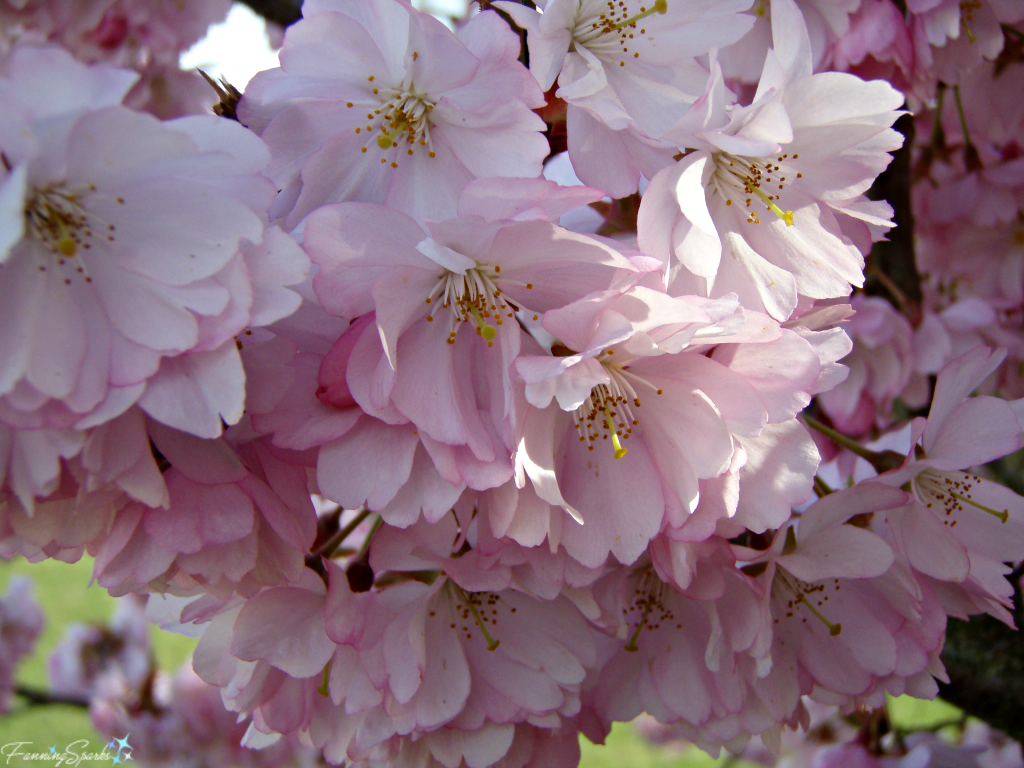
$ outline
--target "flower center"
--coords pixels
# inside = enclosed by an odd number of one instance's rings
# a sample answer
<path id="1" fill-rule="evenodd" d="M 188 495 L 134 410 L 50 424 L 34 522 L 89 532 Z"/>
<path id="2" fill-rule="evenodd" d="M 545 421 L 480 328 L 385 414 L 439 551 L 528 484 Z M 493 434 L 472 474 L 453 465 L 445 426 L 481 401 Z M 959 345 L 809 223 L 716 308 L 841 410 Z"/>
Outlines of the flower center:
<path id="1" fill-rule="evenodd" d="M 466 322 L 472 322 L 476 328 L 476 333 L 484 339 L 490 348 L 497 335 L 497 326 L 503 325 L 505 318 L 514 318 L 514 312 L 518 307 L 504 299 L 501 290 L 493 283 L 500 271 L 500 266 L 491 267 L 480 266 L 466 270 L 465 275 L 446 270 L 426 298 L 426 304 L 431 305 L 440 300 L 442 308 L 449 309 L 450 327 L 448 343 L 454 345 L 459 327 Z M 435 313 L 432 309 L 426 317 L 428 322 L 433 322 Z M 526 288 L 532 288 L 532 284 L 528 284 Z M 493 326 L 489 321 L 494 320 Z"/>
<path id="2" fill-rule="evenodd" d="M 653 6 L 640 5 L 636 13 L 631 13 L 628 0 L 607 0 L 603 3 L 599 2 L 581 3 L 581 13 L 577 18 L 572 33 L 573 44 L 583 46 L 599 57 L 619 61 L 619 66 L 625 66 L 625 60 L 629 56 L 637 60 L 640 56 L 639 51 L 630 51 L 637 24 L 651 15 L 667 13 L 667 0 L 655 0 Z M 646 34 L 646 28 L 639 28 L 639 34 Z"/>
<path id="3" fill-rule="evenodd" d="M 485 593 L 467 592 L 450 580 L 447 583 L 456 598 L 453 602 L 457 617 L 463 622 L 461 628 L 466 640 L 472 640 L 472 632 L 471 623 L 476 625 L 483 637 L 489 651 L 495 651 L 500 644 L 500 640 L 494 639 L 488 629 L 488 623 L 492 629 L 497 628 L 498 606 L 501 599 L 499 594 L 487 592 Z M 453 624 L 451 629 L 457 629 L 457 625 Z M 511 612 L 516 612 L 512 607 Z"/>
<path id="4" fill-rule="evenodd" d="M 961 472 L 947 472 L 929 468 L 916 475 L 911 484 L 915 496 L 929 509 L 942 508 L 945 514 L 944 524 L 952 528 L 958 524 L 954 513 L 963 512 L 965 503 L 991 515 L 1006 523 L 1009 516 L 1008 509 L 998 511 L 973 500 L 971 492 L 974 487 L 981 479 L 977 476 Z"/>
<path id="5" fill-rule="evenodd" d="M 380 162 L 396 169 L 402 154 L 413 156 L 417 150 L 425 153 L 431 158 L 436 157 L 430 135 L 430 114 L 435 104 L 424 94 L 418 92 L 408 78 L 399 88 L 373 87 L 372 91 L 377 100 L 365 102 L 346 102 L 348 108 L 366 108 L 367 125 L 354 128 L 357 135 L 365 131 L 371 139 L 361 149 L 361 153 L 367 153 L 375 146 L 381 153 Z M 368 79 L 372 83 L 376 77 L 371 74 Z M 413 51 L 413 58 L 419 57 L 417 53 Z"/>
<path id="6" fill-rule="evenodd" d="M 598 357 L 610 379 L 609 384 L 600 384 L 592 389 L 587 399 L 572 414 L 581 443 L 587 444 L 588 451 L 593 451 L 598 440 L 611 440 L 616 460 L 623 458 L 628 451 L 621 442 L 629 439 L 633 432 L 633 427 L 640 423 L 633 413 L 632 408 L 640 408 L 641 402 L 633 384 L 642 385 L 654 390 L 660 395 L 662 391 L 643 379 L 626 370 L 627 366 L 620 366 L 613 363 L 614 349 L 607 349 Z"/>
<path id="7" fill-rule="evenodd" d="M 713 186 L 726 200 L 726 205 L 732 206 L 734 198 L 742 199 L 748 211 L 747 223 L 759 224 L 760 220 L 757 212 L 752 206 L 754 198 L 758 198 L 773 213 L 785 222 L 787 226 L 793 226 L 793 214 L 791 210 L 783 211 L 777 203 L 787 178 L 787 169 L 781 165 L 791 158 L 787 153 L 777 157 L 774 164 L 771 159 L 746 157 L 724 152 L 714 154 L 715 168 L 708 186 Z M 802 178 L 802 173 L 795 173 L 795 178 Z M 797 159 L 799 155 L 793 154 L 792 159 Z"/>
<path id="8" fill-rule="evenodd" d="M 968 37 L 969 42 L 973 45 L 976 41 L 976 37 L 972 30 L 970 25 L 974 20 L 974 12 L 983 8 L 983 3 L 979 0 L 963 0 L 958 4 L 961 12 L 960 23 Z"/>
<path id="9" fill-rule="evenodd" d="M 24 210 L 27 234 L 43 246 L 53 257 L 39 263 L 38 269 L 44 272 L 55 266 L 65 274 L 64 283 L 71 284 L 69 269 L 81 276 L 85 282 L 91 282 L 81 258 L 83 251 L 90 250 L 97 241 L 114 242 L 116 227 L 112 224 L 100 222 L 82 207 L 82 200 L 89 193 L 97 191 L 93 184 L 80 190 L 74 190 L 62 184 L 52 184 L 29 193 Z M 123 204 L 124 200 L 119 197 L 117 201 Z"/>
<path id="10" fill-rule="evenodd" d="M 824 582 L 817 582 L 810 584 L 799 579 L 780 566 L 776 566 L 775 583 L 779 585 L 792 596 L 784 601 L 786 606 L 785 617 L 790 618 L 794 617 L 801 605 L 807 608 L 815 618 L 822 622 L 828 629 L 831 636 L 837 636 L 841 633 L 842 627 L 840 623 L 834 623 L 828 620 L 819 609 L 824 608 L 829 599 L 827 592 L 829 588 Z M 830 589 L 834 592 L 838 592 L 841 586 L 838 578 L 834 579 Z M 801 617 L 802 623 L 807 623 L 807 617 Z M 779 598 L 784 597 L 776 593 Z"/>
<path id="11" fill-rule="evenodd" d="M 674 614 L 666 604 L 664 598 L 666 586 L 651 567 L 647 567 L 640 576 L 629 605 L 625 609 L 627 625 L 634 625 L 634 630 L 625 648 L 629 652 L 637 652 L 639 648 L 637 642 L 644 627 L 654 630 L 659 629 L 662 621 L 669 622 L 675 619 Z"/>

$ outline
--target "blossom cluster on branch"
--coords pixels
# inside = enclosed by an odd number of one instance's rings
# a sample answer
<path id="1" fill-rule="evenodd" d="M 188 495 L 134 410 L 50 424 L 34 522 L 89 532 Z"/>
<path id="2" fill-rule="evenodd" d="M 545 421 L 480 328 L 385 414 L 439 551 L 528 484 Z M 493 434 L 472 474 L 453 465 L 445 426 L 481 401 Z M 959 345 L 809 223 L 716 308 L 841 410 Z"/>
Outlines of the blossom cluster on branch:
<path id="1" fill-rule="evenodd" d="M 487 2 L 450 26 L 400 0 L 310 0 L 284 36 L 279 68 L 256 74 L 235 107 L 193 115 L 185 85 L 167 75 L 156 104 L 151 76 L 226 12 L 226 4 L 152 0 L 90 0 L 67 19 L 65 2 L 0 0 L 0 557 L 95 559 L 94 580 L 115 595 L 172 595 L 177 623 L 202 632 L 193 668 L 245 728 L 241 744 L 263 748 L 283 736 L 317 749 L 333 765 L 469 768 L 576 765 L 579 733 L 600 744 L 613 724 L 645 713 L 709 752 L 740 750 L 754 737 L 779 750 L 784 729 L 810 726 L 809 700 L 853 713 L 884 706 L 887 695 L 936 696 L 947 617 L 987 613 L 1012 625 L 1011 565 L 1024 559 L 1024 499 L 977 468 L 1022 448 L 1024 135 L 1022 0 L 892 3 L 886 0 L 552 0 L 545 3 Z M 905 140 L 892 126 L 907 111 L 917 122 L 910 180 L 923 302 L 908 296 L 870 257 L 894 226 L 892 207 L 871 190 Z M 145 715 L 111 705 L 97 717 L 111 727 Z M 863 293 L 866 275 L 879 281 L 886 295 Z"/>

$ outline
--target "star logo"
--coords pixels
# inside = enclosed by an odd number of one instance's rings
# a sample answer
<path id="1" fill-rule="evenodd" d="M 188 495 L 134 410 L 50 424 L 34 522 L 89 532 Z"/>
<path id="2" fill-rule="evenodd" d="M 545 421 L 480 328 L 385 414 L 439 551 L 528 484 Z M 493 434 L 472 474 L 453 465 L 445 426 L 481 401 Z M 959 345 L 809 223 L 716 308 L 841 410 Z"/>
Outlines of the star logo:
<path id="1" fill-rule="evenodd" d="M 55 746 L 52 746 L 48 749 L 50 750 L 50 754 L 56 754 L 56 750 Z"/>
<path id="2" fill-rule="evenodd" d="M 132 753 L 130 752 L 125 752 L 123 756 L 124 760 L 127 762 L 128 760 L 132 760 Z"/>
<path id="3" fill-rule="evenodd" d="M 120 754 L 120 751 L 131 748 L 128 742 L 129 732 L 124 738 L 115 740 L 117 745 L 118 751 Z"/>
<path id="4" fill-rule="evenodd" d="M 122 762 L 119 756 L 115 756 L 111 759 L 113 764 L 118 764 Z"/>

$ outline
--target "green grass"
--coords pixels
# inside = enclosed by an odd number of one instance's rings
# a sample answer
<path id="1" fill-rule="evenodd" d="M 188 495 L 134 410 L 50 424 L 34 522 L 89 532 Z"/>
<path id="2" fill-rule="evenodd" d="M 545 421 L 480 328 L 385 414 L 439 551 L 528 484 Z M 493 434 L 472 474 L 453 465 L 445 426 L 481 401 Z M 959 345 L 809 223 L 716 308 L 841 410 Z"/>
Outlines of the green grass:
<path id="1" fill-rule="evenodd" d="M 47 622 L 35 654 L 19 668 L 18 681 L 33 688 L 45 690 L 49 687 L 46 666 L 49 653 L 62 637 L 67 626 L 76 623 L 106 623 L 114 613 L 115 601 L 99 586 L 89 586 L 92 564 L 88 558 L 71 565 L 54 561 L 32 564 L 19 559 L 0 563 L 0 594 L 6 591 L 8 579 L 17 574 L 29 575 L 35 582 L 35 596 L 42 606 Z M 0 745 L 15 740 L 32 742 L 34 748 L 55 745 L 60 749 L 79 739 L 87 739 L 91 746 L 99 747 L 101 740 L 91 725 L 87 711 L 81 708 L 61 705 L 26 706 L 23 700 L 17 698 L 14 711 L 0 719 Z M 190 657 L 195 641 L 181 636 L 163 632 L 154 627 L 151 631 L 154 653 L 160 668 L 169 670 L 174 669 Z"/>
<path id="2" fill-rule="evenodd" d="M 22 560 L 0 561 L 0 593 L 6 591 L 7 582 L 14 574 L 26 574 L 35 580 L 35 593 L 46 615 L 47 625 L 36 652 L 19 670 L 18 682 L 34 688 L 47 689 L 46 658 L 69 624 L 105 622 L 113 615 L 115 601 L 101 588 L 89 585 L 92 562 L 87 558 L 73 565 L 50 561 L 31 565 Z M 711 768 L 716 765 L 734 768 L 752 768 L 750 764 L 723 757 L 716 760 L 695 747 L 683 748 L 651 744 L 627 723 L 614 725 L 605 746 L 596 746 L 581 737 L 582 768 Z M 61 748 L 79 739 L 85 739 L 98 748 L 102 742 L 91 725 L 86 710 L 73 707 L 52 705 L 28 707 L 19 699 L 14 712 L 0 718 L 0 745 L 14 740 L 33 742 L 33 747 L 45 749 L 51 745 Z M 890 712 L 898 726 L 926 728 L 957 719 L 960 711 L 945 702 L 930 702 L 902 697 L 890 701 Z M 151 630 L 154 654 L 161 669 L 172 671 L 188 659 L 196 641 L 155 628 Z"/>

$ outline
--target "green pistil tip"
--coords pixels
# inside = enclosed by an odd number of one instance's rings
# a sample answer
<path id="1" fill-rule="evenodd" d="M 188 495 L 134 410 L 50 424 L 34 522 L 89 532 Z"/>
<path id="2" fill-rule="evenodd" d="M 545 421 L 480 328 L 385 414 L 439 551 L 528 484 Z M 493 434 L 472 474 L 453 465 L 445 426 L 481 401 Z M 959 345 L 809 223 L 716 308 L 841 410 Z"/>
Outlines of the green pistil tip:
<path id="1" fill-rule="evenodd" d="M 329 676 L 331 664 L 329 660 L 323 671 L 323 680 L 321 685 L 317 688 L 317 692 L 324 697 L 329 697 Z"/>
<path id="2" fill-rule="evenodd" d="M 493 341 L 497 335 L 497 331 L 495 327 L 490 325 L 483 325 L 481 328 L 481 335 L 485 340 L 489 341 Z"/>
<path id="3" fill-rule="evenodd" d="M 654 6 L 639 13 L 614 25 L 611 29 L 620 29 L 633 24 L 656 13 L 661 14 L 667 13 L 668 4 L 666 0 L 656 0 Z"/>
<path id="4" fill-rule="evenodd" d="M 389 135 L 383 134 L 377 137 L 377 143 L 380 148 L 384 150 L 389 149 L 394 143 L 393 139 Z"/>

